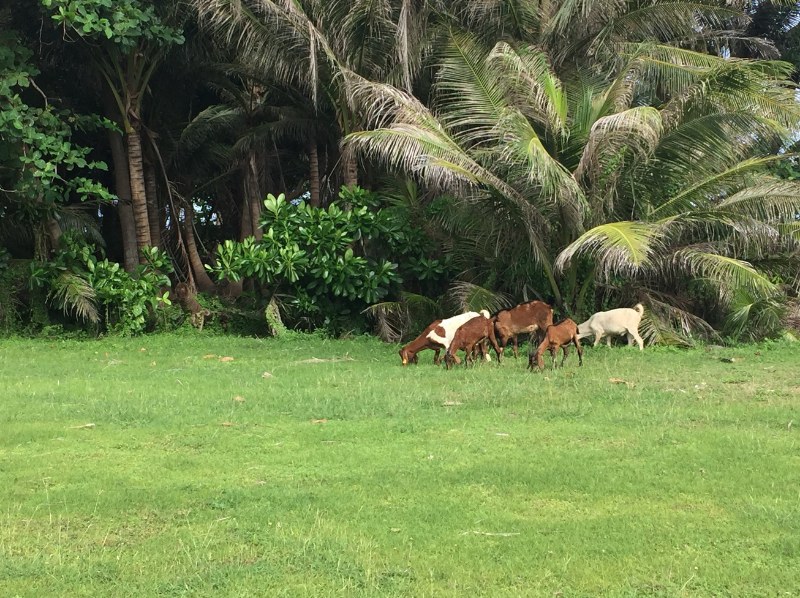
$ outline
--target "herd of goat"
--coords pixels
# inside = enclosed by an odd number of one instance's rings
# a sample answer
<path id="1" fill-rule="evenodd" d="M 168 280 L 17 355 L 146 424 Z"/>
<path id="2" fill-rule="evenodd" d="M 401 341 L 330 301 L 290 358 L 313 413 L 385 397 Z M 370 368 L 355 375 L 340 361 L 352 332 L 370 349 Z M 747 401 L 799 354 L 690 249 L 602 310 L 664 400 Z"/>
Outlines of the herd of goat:
<path id="1" fill-rule="evenodd" d="M 554 368 L 558 349 L 562 349 L 562 366 L 567 356 L 569 346 L 574 343 L 581 366 L 583 350 L 579 339 L 594 335 L 594 347 L 604 338 L 609 346 L 613 335 L 626 335 L 629 346 L 635 341 L 643 351 L 643 342 L 638 330 L 644 310 L 642 303 L 630 308 L 621 308 L 596 313 L 580 325 L 568 318 L 554 325 L 552 307 L 541 301 L 530 301 L 490 316 L 488 311 L 468 312 L 449 318 L 434 321 L 415 339 L 399 350 L 403 366 L 418 362 L 418 352 L 427 349 L 435 350 L 434 364 L 441 364 L 440 351 L 445 350 L 444 362 L 447 369 L 460 362 L 457 351 L 465 351 L 465 365 L 472 363 L 477 354 L 489 361 L 487 343 L 491 343 L 499 362 L 509 341 L 513 342 L 514 356 L 518 357 L 518 335 L 525 333 L 536 335 L 538 346 L 535 352 L 530 351 L 528 368 L 533 369 L 535 363 L 541 371 L 544 367 L 544 351 L 550 351 Z"/>

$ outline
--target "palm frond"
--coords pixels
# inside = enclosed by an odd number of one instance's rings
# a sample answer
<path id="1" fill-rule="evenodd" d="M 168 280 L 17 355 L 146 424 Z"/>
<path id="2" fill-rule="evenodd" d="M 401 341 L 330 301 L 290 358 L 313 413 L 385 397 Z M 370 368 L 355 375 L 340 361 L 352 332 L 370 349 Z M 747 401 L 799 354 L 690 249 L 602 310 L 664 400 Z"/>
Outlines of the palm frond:
<path id="1" fill-rule="evenodd" d="M 679 249 L 672 255 L 671 260 L 674 267 L 696 278 L 702 278 L 718 288 L 720 298 L 723 303 L 728 303 L 733 297 L 735 292 L 745 289 L 755 297 L 764 298 L 771 297 L 777 294 L 777 286 L 766 276 L 746 261 L 706 251 L 702 247 L 690 246 Z"/>
<path id="2" fill-rule="evenodd" d="M 606 276 L 613 274 L 633 274 L 646 270 L 663 247 L 663 231 L 661 225 L 641 222 L 621 221 L 596 226 L 582 235 L 559 254 L 555 263 L 558 270 L 563 270 L 568 266 L 573 257 L 580 255 L 588 256 L 595 260 L 598 271 Z"/>
<path id="3" fill-rule="evenodd" d="M 66 314 L 73 314 L 77 317 L 95 324 L 100 321 L 99 313 L 95 304 L 96 292 L 85 279 L 71 272 L 62 272 L 53 282 L 53 287 L 48 299 Z"/>
<path id="4" fill-rule="evenodd" d="M 659 141 L 662 130 L 661 115 L 657 109 L 650 107 L 636 107 L 618 113 L 600 118 L 593 125 L 581 159 L 573 176 L 578 182 L 585 177 L 594 181 L 598 179 L 602 168 L 607 165 L 610 158 L 618 158 L 623 150 L 631 151 L 633 159 L 642 159 L 650 156 Z"/>
<path id="5" fill-rule="evenodd" d="M 640 326 L 640 335 L 649 344 L 678 345 L 689 346 L 693 345 L 693 339 L 697 336 L 707 339 L 712 338 L 718 338 L 718 335 L 710 324 L 701 318 L 691 313 L 689 306 L 685 305 L 679 296 L 648 290 L 643 293 L 646 297 L 646 310 Z"/>
<path id="6" fill-rule="evenodd" d="M 403 332 L 408 326 L 409 316 L 407 306 L 400 302 L 397 301 L 393 302 L 383 302 L 371 305 L 361 312 L 368 314 L 375 322 L 375 331 L 379 338 L 387 342 L 395 343 L 400 341 L 404 337 Z"/>
<path id="7" fill-rule="evenodd" d="M 493 313 L 512 305 L 510 297 L 503 293 L 497 292 L 469 282 L 463 281 L 455 281 L 448 290 L 447 295 L 449 301 L 462 311 L 475 311 L 486 310 Z"/>
<path id="8" fill-rule="evenodd" d="M 720 210 L 734 214 L 746 216 L 767 222 L 776 223 L 794 223 L 800 213 L 800 181 L 790 181 L 769 176 L 763 176 L 745 188 L 721 201 L 716 207 Z"/>
<path id="9" fill-rule="evenodd" d="M 546 53 L 533 46 L 523 46 L 513 47 L 505 42 L 500 42 L 493 48 L 487 59 L 489 69 L 500 69 L 507 84 L 506 94 L 510 99 L 510 103 L 527 117 L 549 129 L 555 135 L 566 135 L 568 111 L 567 96 L 562 84 L 551 68 Z"/>
<path id="10" fill-rule="evenodd" d="M 741 288 L 735 293 L 730 310 L 724 322 L 724 333 L 738 340 L 757 341 L 769 337 L 776 337 L 783 329 L 787 309 L 785 304 L 773 297 L 766 298 L 754 295 Z"/>
<path id="11" fill-rule="evenodd" d="M 760 173 L 767 165 L 790 158 L 793 155 L 783 154 L 752 158 L 740 162 L 722 171 L 713 172 L 698 180 L 692 180 L 688 184 L 652 210 L 650 217 L 665 217 L 701 209 L 711 203 L 717 203 L 713 200 L 737 193 L 749 184 L 748 176 Z M 700 174 L 706 174 L 700 166 Z"/>

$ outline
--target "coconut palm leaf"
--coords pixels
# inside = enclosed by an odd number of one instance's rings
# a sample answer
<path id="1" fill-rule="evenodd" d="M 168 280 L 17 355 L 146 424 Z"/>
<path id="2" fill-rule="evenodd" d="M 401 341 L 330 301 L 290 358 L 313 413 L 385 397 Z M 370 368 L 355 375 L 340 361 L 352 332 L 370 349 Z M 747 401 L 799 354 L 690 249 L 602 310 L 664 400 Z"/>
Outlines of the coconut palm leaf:
<path id="1" fill-rule="evenodd" d="M 567 134 L 568 101 L 564 86 L 552 70 L 546 53 L 535 47 L 525 45 L 514 47 L 505 42 L 499 42 L 492 50 L 487 58 L 489 69 L 501 69 L 505 78 L 506 94 L 511 104 L 538 125 L 543 126 L 553 134 L 562 136 Z"/>
<path id="2" fill-rule="evenodd" d="M 752 294 L 741 288 L 734 295 L 730 310 L 724 322 L 724 332 L 735 338 L 742 338 L 752 341 L 761 340 L 766 337 L 776 337 L 783 329 L 784 319 L 787 313 L 787 308 L 784 303 L 772 297 L 766 298 Z"/>
<path id="3" fill-rule="evenodd" d="M 800 212 L 800 181 L 789 181 L 768 176 L 764 176 L 746 188 L 721 201 L 717 206 L 719 210 L 738 215 L 746 216 L 763 221 L 794 224 Z"/>
<path id="4" fill-rule="evenodd" d="M 77 317 L 95 324 L 100 321 L 100 316 L 95 303 L 96 293 L 90 284 L 83 278 L 71 272 L 64 271 L 53 282 L 53 287 L 49 295 L 49 300 L 66 314 L 73 314 Z"/>
<path id="5" fill-rule="evenodd" d="M 466 281 L 455 281 L 448 290 L 447 295 L 449 301 L 455 305 L 460 311 L 476 311 L 485 310 L 494 313 L 504 308 L 510 307 L 513 303 L 509 296 Z"/>
<path id="6" fill-rule="evenodd" d="M 651 155 L 660 139 L 662 129 L 661 114 L 657 109 L 650 107 L 637 107 L 597 119 L 592 127 L 580 161 L 572 177 L 579 181 L 585 178 L 596 183 L 610 159 L 619 157 L 623 151 L 630 153 L 632 159 L 646 159 Z"/>
<path id="7" fill-rule="evenodd" d="M 660 226 L 640 222 L 623 221 L 605 224 L 592 228 L 564 249 L 559 255 L 555 263 L 558 270 L 564 270 L 573 258 L 580 255 L 588 256 L 595 260 L 598 271 L 606 276 L 613 274 L 633 274 L 646 270 L 663 246 L 663 231 Z"/>
<path id="8" fill-rule="evenodd" d="M 646 306 L 645 312 L 640 327 L 640 335 L 649 344 L 658 344 L 690 346 L 694 344 L 693 339 L 697 334 L 702 338 L 718 338 L 718 334 L 708 322 L 691 313 L 690 309 L 679 296 L 649 290 L 644 293 Z"/>
<path id="9" fill-rule="evenodd" d="M 710 198 L 721 198 L 727 195 L 733 195 L 748 185 L 752 176 L 761 172 L 767 165 L 784 160 L 792 156 L 784 155 L 773 155 L 744 160 L 727 169 L 709 174 L 698 180 L 693 180 L 687 185 L 658 206 L 654 207 L 650 214 L 651 217 L 665 217 L 690 212 L 700 206 L 707 205 Z M 704 175 L 702 167 L 697 167 Z"/>
<path id="10" fill-rule="evenodd" d="M 723 303 L 728 303 L 739 289 L 745 289 L 755 296 L 763 298 L 775 296 L 778 290 L 776 285 L 766 276 L 757 270 L 748 262 L 727 256 L 709 252 L 698 246 L 688 246 L 674 252 L 671 257 L 671 263 L 678 270 L 696 278 L 704 279 L 716 287 Z"/>

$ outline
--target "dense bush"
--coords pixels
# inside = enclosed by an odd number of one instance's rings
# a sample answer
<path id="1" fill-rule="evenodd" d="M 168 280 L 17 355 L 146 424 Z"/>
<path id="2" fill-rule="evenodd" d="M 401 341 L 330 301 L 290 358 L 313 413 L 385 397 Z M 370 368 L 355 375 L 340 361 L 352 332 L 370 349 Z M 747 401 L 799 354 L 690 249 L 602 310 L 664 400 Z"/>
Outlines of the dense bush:
<path id="1" fill-rule="evenodd" d="M 118 263 L 109 261 L 100 250 L 75 235 L 66 235 L 62 238 L 61 249 L 50 262 L 32 262 L 30 280 L 32 286 L 45 289 L 48 302 L 83 323 L 92 326 L 97 330 L 128 334 L 141 333 L 155 321 L 155 310 L 163 303 L 169 303 L 167 287 L 171 284 L 167 275 L 172 269 L 169 259 L 164 253 L 156 248 L 146 248 L 144 252 L 145 261 L 131 275 L 122 269 Z"/>
<path id="2" fill-rule="evenodd" d="M 238 280 L 253 278 L 269 297 L 279 296 L 290 323 L 311 328 L 322 326 L 332 331 L 347 329 L 364 329 L 366 320 L 361 312 L 369 305 L 381 300 L 398 288 L 405 277 L 430 280 L 443 277 L 446 272 L 445 262 L 437 258 L 429 241 L 394 210 L 383 208 L 377 195 L 359 188 L 343 188 L 340 197 L 347 210 L 335 205 L 324 208 L 313 207 L 302 201 L 295 203 L 287 201 L 283 195 L 266 197 L 261 223 L 264 233 L 261 241 L 251 237 L 242 242 L 227 241 L 217 247 L 215 263 L 206 268 L 220 279 Z"/>

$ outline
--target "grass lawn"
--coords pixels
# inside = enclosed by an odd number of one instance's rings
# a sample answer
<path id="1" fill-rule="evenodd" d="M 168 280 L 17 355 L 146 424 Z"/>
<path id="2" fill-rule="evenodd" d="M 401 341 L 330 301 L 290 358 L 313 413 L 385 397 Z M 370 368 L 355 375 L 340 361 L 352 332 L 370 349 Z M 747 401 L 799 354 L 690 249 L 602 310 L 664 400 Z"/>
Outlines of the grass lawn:
<path id="1" fill-rule="evenodd" d="M 277 341 L 190 334 L 90 341 L 0 340 L 0 596 L 565 596 L 800 596 L 800 342 L 705 350 L 587 348 L 582 369 L 573 353 L 563 370 L 527 373 L 527 358 L 446 371 L 432 365 L 432 352 L 421 353 L 418 367 L 401 368 L 396 346 L 369 339 L 337 340 L 295 336 Z"/>

